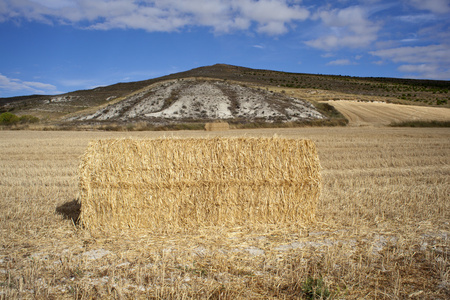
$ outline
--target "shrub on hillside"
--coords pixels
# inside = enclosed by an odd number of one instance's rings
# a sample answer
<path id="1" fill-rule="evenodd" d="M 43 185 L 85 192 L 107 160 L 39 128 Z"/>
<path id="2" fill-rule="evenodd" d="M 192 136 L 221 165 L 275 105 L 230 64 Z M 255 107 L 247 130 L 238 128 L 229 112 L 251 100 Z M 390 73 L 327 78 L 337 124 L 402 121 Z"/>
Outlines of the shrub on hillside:
<path id="1" fill-rule="evenodd" d="M 5 113 L 0 114 L 0 125 L 12 125 L 18 123 L 20 120 L 20 118 L 14 114 L 13 114 L 9 112 L 5 112 Z"/>
<path id="2" fill-rule="evenodd" d="M 39 118 L 36 117 L 31 115 L 24 115 L 19 117 L 16 115 L 12 113 L 8 112 L 3 112 L 5 113 L 0 114 L 0 125 L 13 125 L 19 123 L 24 124 L 35 123 L 39 122 Z"/>
<path id="3" fill-rule="evenodd" d="M 39 122 L 39 118 L 31 115 L 24 115 L 19 117 L 19 122 L 22 123 L 35 123 Z"/>

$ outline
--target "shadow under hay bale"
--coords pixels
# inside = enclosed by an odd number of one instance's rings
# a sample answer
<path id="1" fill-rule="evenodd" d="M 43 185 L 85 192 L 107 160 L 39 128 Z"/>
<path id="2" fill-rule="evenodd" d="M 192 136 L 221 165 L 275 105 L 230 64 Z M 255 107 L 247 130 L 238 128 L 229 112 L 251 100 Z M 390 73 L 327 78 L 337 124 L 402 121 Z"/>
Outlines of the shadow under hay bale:
<path id="1" fill-rule="evenodd" d="M 296 224 L 314 221 L 321 182 L 319 171 L 320 167 L 315 145 L 312 141 L 276 138 L 232 138 L 188 139 L 165 138 L 148 140 L 120 139 L 92 141 L 82 160 L 79 171 L 81 208 L 80 221 L 86 228 L 106 230 L 132 228 L 146 228 L 156 231 L 165 231 L 196 228 L 203 226 L 235 226 L 257 224 Z"/>
<path id="2" fill-rule="evenodd" d="M 56 208 L 56 212 L 64 217 L 64 219 L 72 220 L 73 224 L 78 224 L 78 222 L 81 210 L 81 203 L 77 200 L 76 199 L 69 202 L 67 202 Z"/>

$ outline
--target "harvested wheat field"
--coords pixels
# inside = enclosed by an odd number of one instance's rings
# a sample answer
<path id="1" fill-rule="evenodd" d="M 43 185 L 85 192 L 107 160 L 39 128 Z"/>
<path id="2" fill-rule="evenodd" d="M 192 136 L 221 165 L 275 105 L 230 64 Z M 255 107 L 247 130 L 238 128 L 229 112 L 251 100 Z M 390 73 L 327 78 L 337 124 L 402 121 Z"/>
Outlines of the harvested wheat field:
<path id="1" fill-rule="evenodd" d="M 332 105 L 348 119 L 351 126 L 381 126 L 399 122 L 412 121 L 450 121 L 450 109 L 448 108 L 406 105 L 395 104 L 380 102 L 362 102 L 343 100 L 338 101 L 328 101 L 326 102 Z"/>
<path id="2" fill-rule="evenodd" d="M 351 127 L 347 128 L 320 128 L 233 130 L 218 132 L 72 132 L 0 131 L 0 299 L 91 299 L 95 298 L 136 299 L 441 299 L 450 299 L 449 237 L 450 229 L 450 133 L 449 129 Z M 144 229 L 97 233 L 85 229 L 75 222 L 80 212 L 77 170 L 82 156 L 91 140 L 100 139 L 180 137 L 271 137 L 275 134 L 284 138 L 311 139 L 316 144 L 322 169 L 322 192 L 317 205 L 316 222 L 312 224 L 250 224 L 230 227 L 208 226 L 171 233 L 156 232 Z"/>

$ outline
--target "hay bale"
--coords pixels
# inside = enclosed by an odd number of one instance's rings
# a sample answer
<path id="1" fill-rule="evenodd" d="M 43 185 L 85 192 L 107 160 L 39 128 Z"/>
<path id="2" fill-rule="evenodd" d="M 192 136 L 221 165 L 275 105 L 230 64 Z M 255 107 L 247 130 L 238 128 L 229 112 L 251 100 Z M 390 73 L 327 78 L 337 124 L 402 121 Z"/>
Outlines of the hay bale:
<path id="1" fill-rule="evenodd" d="M 95 230 L 102 229 L 146 228 L 157 231 L 176 230 L 218 225 L 223 226 L 234 226 L 246 224 L 286 224 L 310 222 L 314 220 L 321 184 L 319 161 L 314 142 L 307 140 L 275 138 L 224 138 L 194 139 L 161 138 L 148 140 L 122 139 L 99 140 L 91 142 L 82 160 L 79 170 L 79 180 L 81 209 L 80 220 L 85 227 Z"/>
<path id="2" fill-rule="evenodd" d="M 220 131 L 229 130 L 229 124 L 226 122 L 216 122 L 214 123 L 206 123 L 205 126 L 205 130 L 208 131 Z"/>

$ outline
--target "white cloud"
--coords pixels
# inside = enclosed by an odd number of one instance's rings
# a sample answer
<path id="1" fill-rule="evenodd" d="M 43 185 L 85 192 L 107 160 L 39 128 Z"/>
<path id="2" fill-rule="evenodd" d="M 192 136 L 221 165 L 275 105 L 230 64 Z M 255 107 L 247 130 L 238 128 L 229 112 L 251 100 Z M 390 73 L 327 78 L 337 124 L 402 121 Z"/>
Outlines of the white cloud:
<path id="1" fill-rule="evenodd" d="M 283 22 L 272 21 L 263 25 L 259 25 L 257 31 L 261 33 L 265 33 L 271 35 L 278 35 L 286 33 L 288 30 Z"/>
<path id="2" fill-rule="evenodd" d="M 266 47 L 263 45 L 255 44 L 257 45 L 253 45 L 252 47 L 260 49 L 264 49 Z"/>
<path id="3" fill-rule="evenodd" d="M 420 63 L 443 63 L 450 64 L 450 45 L 430 45 L 428 46 L 403 47 L 371 51 L 369 53 L 375 56 L 378 56 L 384 59 L 389 59 L 395 62 Z"/>
<path id="4" fill-rule="evenodd" d="M 401 21 L 409 23 L 415 23 L 413 24 L 420 23 L 436 21 L 438 19 L 437 18 L 434 14 L 428 13 L 430 14 L 409 15 L 406 15 L 400 16 L 397 18 Z"/>
<path id="5" fill-rule="evenodd" d="M 398 68 L 398 70 L 402 72 L 415 73 L 427 73 L 434 72 L 437 70 L 436 65 L 433 65 L 421 64 L 419 65 L 403 65 Z"/>
<path id="6" fill-rule="evenodd" d="M 450 12 L 450 1 L 448 0 L 410 0 L 411 5 L 419 9 L 426 10 L 428 10 L 434 13 L 439 14 L 445 14 Z"/>
<path id="7" fill-rule="evenodd" d="M 54 85 L 38 82 L 23 81 L 22 83 L 23 85 L 32 89 L 39 89 L 43 91 L 46 90 L 55 90 L 56 88 Z"/>
<path id="8" fill-rule="evenodd" d="M 63 86 L 70 87 L 91 86 L 96 85 L 95 80 L 83 78 L 84 79 L 63 79 L 59 80 L 59 83 L 63 85 Z"/>
<path id="9" fill-rule="evenodd" d="M 262 0 L 258 1 L 248 0 L 234 0 L 233 3 L 234 3 L 233 7 L 245 18 L 258 23 L 257 29 L 258 31 L 272 35 L 282 34 L 288 31 L 286 24 L 295 21 L 302 21 L 308 18 L 309 14 L 309 11 L 297 5 L 289 5 L 285 0 Z"/>
<path id="10" fill-rule="evenodd" d="M 340 59 L 332 61 L 326 64 L 329 65 L 337 65 L 341 66 L 344 65 L 354 65 L 355 63 L 350 61 L 349 59 Z"/>
<path id="11" fill-rule="evenodd" d="M 379 25 L 369 20 L 367 11 L 362 7 L 358 6 L 354 6 L 342 9 L 323 10 L 318 12 L 314 17 L 321 20 L 323 24 L 327 29 L 328 33 L 325 34 L 317 39 L 306 41 L 306 44 L 312 47 L 328 51 L 334 49 L 346 47 L 353 48 L 359 48 L 368 46 L 377 39 L 377 33 L 380 28 Z"/>
<path id="12" fill-rule="evenodd" d="M 418 41 L 418 39 L 403 39 L 401 40 L 400 41 L 400 42 L 405 43 L 409 43 Z"/>
<path id="13" fill-rule="evenodd" d="M 198 0 L 144 0 L 140 1 L 118 0 L 24 0 L 18 1 L 8 0 L 0 4 L 0 22 L 14 17 L 45 22 L 57 21 L 63 23 L 81 24 L 88 23 L 87 27 L 95 29 L 129 28 L 163 32 L 179 30 L 187 26 L 204 26 L 211 27 L 216 32 L 229 32 L 233 30 L 248 30 L 254 23 L 258 32 L 271 35 L 277 35 L 285 33 L 289 30 L 289 24 L 307 19 L 309 15 L 308 10 L 289 0 Z"/>
<path id="14" fill-rule="evenodd" d="M 402 65 L 398 67 L 398 71 L 406 73 L 405 77 L 414 78 L 441 79 L 439 80 L 446 79 L 450 79 L 450 69 L 442 68 L 438 65 L 432 64 L 433 65 L 425 64 L 420 64 L 418 65 Z"/>
<path id="15" fill-rule="evenodd" d="M 29 0 L 32 2 L 37 3 L 43 6 L 54 9 L 56 9 L 71 6 L 73 6 L 74 2 L 75 1 L 69 0 Z"/>
<path id="16" fill-rule="evenodd" d="M 53 94 L 57 93 L 57 88 L 53 85 L 39 82 L 23 81 L 19 79 L 9 78 L 1 74 L 0 75 L 0 96 L 2 92 L 15 92 L 39 94 Z"/>
<path id="17" fill-rule="evenodd" d="M 336 55 L 333 53 L 324 53 L 326 54 L 322 54 L 321 57 L 326 58 L 333 57 Z"/>
<path id="18" fill-rule="evenodd" d="M 450 18 L 449 21 L 445 22 L 440 22 L 427 27 L 422 27 L 419 31 L 418 29 L 417 36 L 421 38 L 420 39 L 428 42 L 429 43 L 434 43 L 445 44 L 450 45 Z"/>
<path id="19" fill-rule="evenodd" d="M 436 79 L 450 79 L 450 45 L 441 45 L 435 45 L 411 47 L 401 47 L 368 52 L 385 60 L 390 60 L 396 63 L 406 63 L 398 67 L 399 72 L 412 73 L 407 77 L 412 77 Z"/>

